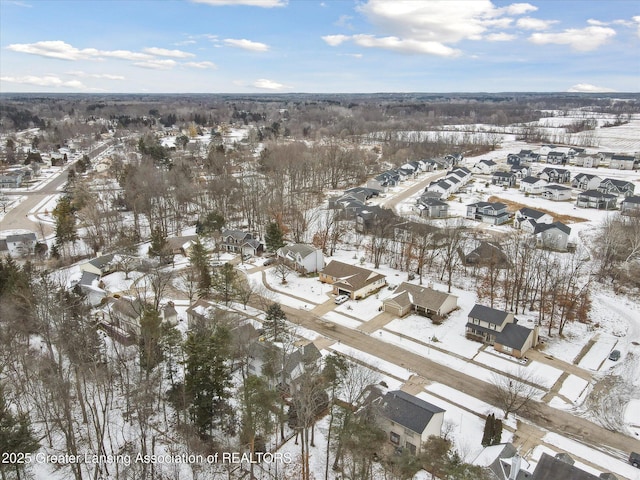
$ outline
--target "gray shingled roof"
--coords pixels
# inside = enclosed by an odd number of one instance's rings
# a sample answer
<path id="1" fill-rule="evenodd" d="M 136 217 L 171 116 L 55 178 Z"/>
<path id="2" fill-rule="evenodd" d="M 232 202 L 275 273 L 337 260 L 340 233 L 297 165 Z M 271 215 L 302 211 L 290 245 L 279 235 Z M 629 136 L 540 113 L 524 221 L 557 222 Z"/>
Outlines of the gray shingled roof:
<path id="1" fill-rule="evenodd" d="M 597 476 L 591 474 L 584 471 L 573 465 L 571 465 L 545 453 L 543 453 L 537 465 L 532 477 L 532 480 L 600 480 Z"/>
<path id="2" fill-rule="evenodd" d="M 526 207 L 523 208 L 518 211 L 522 215 L 528 218 L 531 218 L 537 220 L 539 219 L 547 213 L 543 212 L 533 209 Z"/>
<path id="3" fill-rule="evenodd" d="M 560 222 L 555 222 L 551 224 L 547 224 L 541 223 L 536 225 L 534 232 L 534 234 L 537 234 L 553 228 L 556 228 L 570 236 L 571 229 L 570 227 Z"/>
<path id="4" fill-rule="evenodd" d="M 509 314 L 508 312 L 503 311 L 495 309 L 482 305 L 476 304 L 470 312 L 468 316 L 479 320 L 498 325 L 502 325 Z"/>
<path id="5" fill-rule="evenodd" d="M 388 392 L 382 399 L 382 412 L 386 418 L 407 428 L 421 435 L 434 415 L 446 411 L 443 409 L 402 391 L 397 390 Z"/>
<path id="6" fill-rule="evenodd" d="M 513 323 L 509 323 L 504 326 L 502 331 L 496 335 L 496 342 L 516 350 L 521 350 L 527 339 L 531 335 L 532 330 L 526 327 Z"/>

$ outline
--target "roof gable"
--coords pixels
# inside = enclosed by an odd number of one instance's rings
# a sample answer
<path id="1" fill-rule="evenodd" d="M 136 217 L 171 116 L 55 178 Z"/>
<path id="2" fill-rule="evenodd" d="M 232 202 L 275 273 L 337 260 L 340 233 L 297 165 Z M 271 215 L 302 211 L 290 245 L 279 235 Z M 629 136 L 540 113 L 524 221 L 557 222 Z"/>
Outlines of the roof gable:
<path id="1" fill-rule="evenodd" d="M 444 412 L 446 410 L 399 390 L 388 392 L 382 399 L 382 412 L 385 417 L 421 435 L 435 414 Z"/>

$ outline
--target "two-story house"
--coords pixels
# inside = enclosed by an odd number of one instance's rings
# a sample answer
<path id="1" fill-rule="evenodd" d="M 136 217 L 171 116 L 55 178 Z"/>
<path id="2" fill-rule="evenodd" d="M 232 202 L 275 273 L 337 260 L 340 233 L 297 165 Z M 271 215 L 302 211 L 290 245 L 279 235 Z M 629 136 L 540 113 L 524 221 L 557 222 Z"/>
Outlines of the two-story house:
<path id="1" fill-rule="evenodd" d="M 621 214 L 630 216 L 635 215 L 640 215 L 640 196 L 631 196 L 627 197 L 622 201 L 620 206 Z"/>
<path id="2" fill-rule="evenodd" d="M 531 329 L 518 324 L 512 312 L 511 313 L 476 304 L 470 312 L 466 326 L 466 337 L 491 345 L 498 351 L 519 358 L 523 357 L 527 350 L 537 345 L 538 341 L 538 326 Z"/>
<path id="3" fill-rule="evenodd" d="M 484 159 L 481 160 L 472 167 L 472 172 L 480 174 L 490 174 L 496 171 L 498 167 L 498 164 L 492 160 Z"/>
<path id="4" fill-rule="evenodd" d="M 445 410 L 439 407 L 400 390 L 386 392 L 383 396 L 380 391 L 378 398 L 372 401 L 379 406 L 376 410 L 378 423 L 381 429 L 387 433 L 389 442 L 397 448 L 406 449 L 412 454 L 417 454 L 421 452 L 422 445 L 427 441 L 430 436 L 440 436 L 444 419 Z"/>
<path id="5" fill-rule="evenodd" d="M 510 187 L 514 186 L 516 182 L 516 177 L 514 173 L 508 172 L 496 171 L 498 172 L 493 173 L 491 180 L 492 184 L 497 186 Z"/>
<path id="6" fill-rule="evenodd" d="M 571 184 L 572 187 L 583 191 L 593 189 L 597 189 L 601 183 L 603 179 L 598 176 L 584 173 L 578 173 L 574 178 Z"/>
<path id="7" fill-rule="evenodd" d="M 636 161 L 634 156 L 628 155 L 619 155 L 615 154 L 617 155 L 612 155 L 610 162 L 609 167 L 613 169 L 626 170 L 633 170 Z"/>
<path id="8" fill-rule="evenodd" d="M 449 210 L 449 205 L 444 201 L 426 196 L 421 196 L 417 201 L 415 208 L 416 212 L 423 218 L 447 218 Z"/>
<path id="9" fill-rule="evenodd" d="M 541 192 L 541 197 L 547 199 L 555 201 L 564 201 L 572 199 L 572 189 L 562 185 L 552 184 L 544 187 Z"/>
<path id="10" fill-rule="evenodd" d="M 538 175 L 538 177 L 545 180 L 550 183 L 568 183 L 570 180 L 570 171 L 566 169 L 559 168 L 553 167 L 545 167 Z"/>
<path id="11" fill-rule="evenodd" d="M 517 229 L 521 229 L 533 233 L 537 224 L 549 224 L 553 222 L 553 218 L 550 214 L 526 207 L 524 207 L 516 212 L 514 219 L 514 227 Z"/>
<path id="12" fill-rule="evenodd" d="M 304 274 L 317 272 L 324 268 L 324 256 L 322 251 L 306 244 L 295 244 L 285 246 L 277 250 L 276 256 L 283 261 L 287 265 L 295 270 Z"/>
<path id="13" fill-rule="evenodd" d="M 468 218 L 495 225 L 500 225 L 508 221 L 510 217 L 505 204 L 498 202 L 477 202 L 467 206 L 467 212 L 466 217 Z"/>
<path id="14" fill-rule="evenodd" d="M 634 195 L 635 187 L 634 183 L 630 181 L 614 179 L 610 178 L 605 178 L 600 184 L 597 188 L 597 190 L 603 193 L 612 194 L 618 196 L 623 196 L 625 197 Z"/>
<path id="15" fill-rule="evenodd" d="M 229 230 L 227 229 L 222 232 L 220 243 L 221 249 L 229 252 L 254 255 L 263 251 L 264 245 L 256 238 L 251 233 L 239 230 Z"/>
<path id="16" fill-rule="evenodd" d="M 548 182 L 538 177 L 532 176 L 527 176 L 520 180 L 519 190 L 525 193 L 532 194 L 540 194 L 548 184 Z"/>
<path id="17" fill-rule="evenodd" d="M 536 240 L 536 246 L 540 248 L 545 248 L 558 251 L 566 251 L 568 247 L 570 232 L 571 234 L 571 228 L 561 222 L 554 222 L 552 223 L 540 223 L 536 224 L 533 234 Z"/>
<path id="18" fill-rule="evenodd" d="M 551 151 L 547 153 L 547 163 L 549 164 L 560 165 L 564 165 L 566 164 L 568 159 L 568 155 L 565 153 L 557 151 Z"/>
<path id="19" fill-rule="evenodd" d="M 617 198 L 615 195 L 606 193 L 596 190 L 588 190 L 578 194 L 576 202 L 576 206 L 584 208 L 608 209 L 612 209 L 616 208 L 617 202 Z"/>

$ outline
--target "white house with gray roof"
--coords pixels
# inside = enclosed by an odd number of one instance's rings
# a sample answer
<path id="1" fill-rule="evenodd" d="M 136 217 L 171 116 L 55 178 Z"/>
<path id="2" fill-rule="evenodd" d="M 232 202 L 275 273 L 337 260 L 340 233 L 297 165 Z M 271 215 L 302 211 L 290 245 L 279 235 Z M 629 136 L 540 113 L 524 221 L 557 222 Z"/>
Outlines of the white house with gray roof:
<path id="1" fill-rule="evenodd" d="M 421 452 L 422 445 L 427 441 L 430 436 L 440 437 L 444 418 L 445 410 L 410 394 L 396 389 L 380 396 L 373 401 L 378 405 L 378 421 L 380 428 L 387 433 L 389 442 L 398 448 L 406 449 L 412 454 L 417 454 Z"/>
<path id="2" fill-rule="evenodd" d="M 306 244 L 291 244 L 283 247 L 277 250 L 276 255 L 280 259 L 287 265 L 297 271 L 305 274 L 318 272 L 324 268 L 324 256 L 322 251 Z"/>
<path id="3" fill-rule="evenodd" d="M 6 253 L 10 256 L 16 258 L 24 257 L 33 254 L 37 240 L 35 233 L 31 232 L 29 233 L 24 233 L 8 235 L 4 238 L 0 239 L 0 254 Z"/>
<path id="4" fill-rule="evenodd" d="M 531 194 L 540 194 L 548 184 L 546 180 L 533 176 L 526 176 L 520 180 L 520 185 L 519 187 L 520 191 Z"/>
<path id="5" fill-rule="evenodd" d="M 470 312 L 466 326 L 466 337 L 492 345 L 495 350 L 519 358 L 523 357 L 527 350 L 537 345 L 538 341 L 538 326 L 530 329 L 519 324 L 513 313 L 499 310 L 482 305 L 476 304 Z"/>

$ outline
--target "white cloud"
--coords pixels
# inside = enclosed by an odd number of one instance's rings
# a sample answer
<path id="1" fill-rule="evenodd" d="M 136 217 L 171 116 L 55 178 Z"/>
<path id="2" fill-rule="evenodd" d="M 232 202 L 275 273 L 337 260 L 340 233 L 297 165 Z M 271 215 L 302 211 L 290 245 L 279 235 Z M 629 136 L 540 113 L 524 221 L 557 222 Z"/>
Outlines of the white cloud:
<path id="1" fill-rule="evenodd" d="M 356 44 L 363 47 L 371 48 L 375 47 L 385 49 L 406 53 L 418 53 L 449 57 L 457 56 L 462 52 L 435 41 L 423 41 L 412 39 L 401 39 L 395 36 L 383 37 L 375 37 L 372 35 L 359 34 L 351 37 Z"/>
<path id="2" fill-rule="evenodd" d="M 154 59 L 141 62 L 134 62 L 134 65 L 144 68 L 148 69 L 163 70 L 167 70 L 171 69 L 176 66 L 176 61 L 169 59 Z"/>
<path id="3" fill-rule="evenodd" d="M 338 20 L 334 23 L 334 25 L 351 29 L 353 26 L 350 22 L 353 18 L 352 16 L 346 15 L 341 15 Z"/>
<path id="4" fill-rule="evenodd" d="M 69 75 L 85 78 L 102 78 L 112 80 L 125 80 L 125 77 L 120 75 L 104 74 L 96 74 L 88 73 L 81 71 L 70 71 L 65 73 Z"/>
<path id="5" fill-rule="evenodd" d="M 516 3 L 498 10 L 504 10 L 508 15 L 520 15 L 538 10 L 538 7 L 535 6 L 528 3 Z"/>
<path id="6" fill-rule="evenodd" d="M 260 7 L 264 8 L 283 7 L 287 5 L 288 1 L 286 0 L 190 0 L 195 3 L 199 3 L 214 6 L 235 6 L 239 5 Z"/>
<path id="7" fill-rule="evenodd" d="M 485 38 L 489 41 L 510 41 L 515 39 L 517 35 L 515 35 L 502 32 L 500 33 L 496 33 L 487 35 Z"/>
<path id="8" fill-rule="evenodd" d="M 269 46 L 263 43 L 251 41 L 246 39 L 225 39 L 224 42 L 226 45 L 252 51 L 263 52 L 269 50 Z"/>
<path id="9" fill-rule="evenodd" d="M 185 58 L 194 57 L 195 55 L 191 53 L 178 50 L 172 50 L 154 47 L 144 48 L 143 50 L 144 52 L 152 55 L 169 57 L 176 58 Z"/>
<path id="10" fill-rule="evenodd" d="M 632 19 L 637 25 L 637 34 L 639 38 L 640 36 L 640 16 L 636 16 L 632 17 Z"/>
<path id="11" fill-rule="evenodd" d="M 12 2 L 8 2 L 8 3 L 21 7 L 27 8 L 31 8 L 34 6 L 21 1 L 10 1 Z"/>
<path id="12" fill-rule="evenodd" d="M 570 92 L 593 93 L 615 92 L 615 90 L 609 88 L 596 86 L 591 84 L 583 83 L 575 84 L 566 91 Z"/>
<path id="13" fill-rule="evenodd" d="M 345 35 L 341 35 L 339 34 L 337 35 L 328 35 L 321 37 L 328 45 L 333 46 L 337 46 L 346 41 L 350 39 L 350 37 Z"/>
<path id="14" fill-rule="evenodd" d="M 358 9 L 365 14 L 372 23 L 382 30 L 396 36 L 421 41 L 433 41 L 446 44 L 453 43 L 466 39 L 478 39 L 491 28 L 505 28 L 514 20 L 507 15 L 517 15 L 536 10 L 536 7 L 526 3 L 518 3 L 497 9 L 490 0 L 462 0 L 454 2 L 443 0 L 432 0 L 425 2 L 410 0 L 370 0 Z"/>
<path id="15" fill-rule="evenodd" d="M 541 45 L 546 44 L 554 44 L 569 45 L 573 50 L 580 51 L 590 51 L 596 49 L 613 37 L 617 33 L 612 28 L 596 26 L 591 26 L 581 29 L 567 29 L 560 33 L 534 33 L 528 39 L 533 43 Z"/>
<path id="16" fill-rule="evenodd" d="M 93 48 L 79 49 L 63 41 L 55 40 L 53 41 L 42 41 L 30 44 L 11 44 L 5 48 L 13 51 L 46 57 L 72 61 L 76 60 L 91 59 L 98 59 L 106 57 L 118 58 L 128 60 L 145 60 L 153 58 L 150 55 L 142 53 L 133 52 L 125 50 L 105 51 L 98 50 Z"/>
<path id="17" fill-rule="evenodd" d="M 262 89 L 275 90 L 281 90 L 291 88 L 285 85 L 271 80 L 265 79 L 257 79 L 253 84 L 254 87 Z"/>
<path id="18" fill-rule="evenodd" d="M 588 19 L 586 24 L 600 26 L 605 26 L 609 24 L 606 22 L 601 21 L 593 19 Z"/>
<path id="19" fill-rule="evenodd" d="M 48 75 L 40 77 L 28 75 L 20 77 L 4 76 L 0 77 L 0 81 L 3 81 L 13 83 L 33 85 L 44 87 L 65 87 L 85 90 L 88 88 L 78 80 L 65 81 L 54 75 Z"/>
<path id="20" fill-rule="evenodd" d="M 196 68 L 201 69 L 216 69 L 217 65 L 212 62 L 206 61 L 203 61 L 199 62 L 185 62 L 184 65 L 188 67 Z"/>
<path id="21" fill-rule="evenodd" d="M 516 25 L 519 28 L 529 30 L 547 30 L 552 25 L 559 22 L 555 20 L 545 20 L 529 17 L 524 17 L 517 20 Z"/>
<path id="22" fill-rule="evenodd" d="M 356 53 L 352 54 L 348 54 L 344 53 L 342 54 L 337 54 L 340 56 L 346 56 L 354 58 L 362 58 L 363 56 L 363 54 Z"/>

